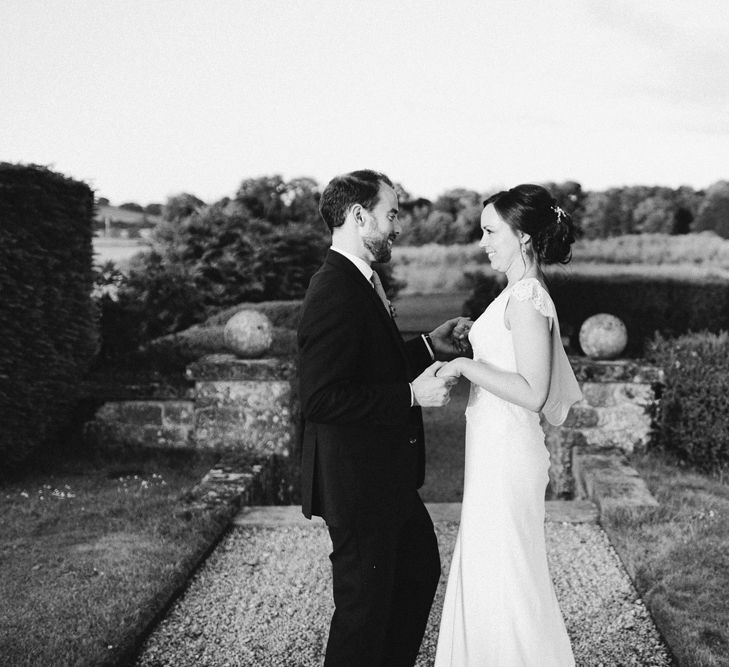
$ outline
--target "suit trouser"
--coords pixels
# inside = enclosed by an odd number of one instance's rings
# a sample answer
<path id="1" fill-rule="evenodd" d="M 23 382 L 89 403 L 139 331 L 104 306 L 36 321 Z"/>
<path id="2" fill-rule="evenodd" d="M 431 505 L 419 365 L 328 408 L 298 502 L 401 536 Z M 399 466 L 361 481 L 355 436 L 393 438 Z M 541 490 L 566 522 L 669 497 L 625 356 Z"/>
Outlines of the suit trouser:
<path id="1" fill-rule="evenodd" d="M 416 660 L 440 574 L 440 560 L 432 520 L 418 495 L 412 514 L 394 523 L 368 524 L 340 527 L 328 527 L 334 550 L 331 555 L 335 609 L 331 624 L 324 667 L 411 667 Z"/>

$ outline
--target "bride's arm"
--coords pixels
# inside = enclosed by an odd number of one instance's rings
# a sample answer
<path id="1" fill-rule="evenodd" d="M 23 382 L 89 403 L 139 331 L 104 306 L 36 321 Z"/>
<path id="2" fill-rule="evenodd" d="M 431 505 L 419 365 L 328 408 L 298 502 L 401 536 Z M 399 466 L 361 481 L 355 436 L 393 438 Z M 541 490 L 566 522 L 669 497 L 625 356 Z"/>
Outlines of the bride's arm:
<path id="1" fill-rule="evenodd" d="M 548 395 L 551 371 L 551 342 L 548 318 L 540 314 L 529 301 L 510 300 L 506 310 L 505 320 L 512 332 L 516 360 L 517 372 L 510 372 L 499 369 L 490 364 L 460 357 L 449 362 L 438 371 L 438 376 L 447 375 L 462 375 L 472 382 L 484 388 L 498 397 L 536 412 L 541 410 Z"/>

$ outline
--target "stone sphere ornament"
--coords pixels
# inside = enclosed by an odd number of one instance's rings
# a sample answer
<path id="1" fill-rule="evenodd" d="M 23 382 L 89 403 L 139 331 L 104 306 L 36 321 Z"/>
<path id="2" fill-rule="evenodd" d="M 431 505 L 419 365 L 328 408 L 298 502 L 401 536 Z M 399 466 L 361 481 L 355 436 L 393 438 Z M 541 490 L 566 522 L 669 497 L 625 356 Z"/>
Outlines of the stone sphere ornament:
<path id="1" fill-rule="evenodd" d="M 239 357 L 246 358 L 258 358 L 270 349 L 273 342 L 273 327 L 268 317 L 259 311 L 251 310 L 244 310 L 237 313 L 229 319 L 225 325 L 223 333 L 224 342 L 227 348 Z"/>
<path id="2" fill-rule="evenodd" d="M 605 313 L 600 313 L 587 318 L 583 323 L 579 332 L 579 342 L 582 349 L 587 356 L 594 359 L 613 359 L 618 357 L 625 349 L 628 339 L 627 330 L 624 323 L 616 316 Z"/>

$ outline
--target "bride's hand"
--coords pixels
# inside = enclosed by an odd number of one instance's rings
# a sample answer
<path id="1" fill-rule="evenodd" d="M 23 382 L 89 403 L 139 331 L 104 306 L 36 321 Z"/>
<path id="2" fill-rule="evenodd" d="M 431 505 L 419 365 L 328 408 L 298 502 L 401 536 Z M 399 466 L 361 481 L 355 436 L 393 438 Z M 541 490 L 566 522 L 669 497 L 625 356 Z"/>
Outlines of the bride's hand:
<path id="1" fill-rule="evenodd" d="M 456 325 L 453 329 L 452 335 L 454 346 L 462 353 L 470 351 L 470 344 L 468 338 L 470 330 L 473 324 L 472 320 L 465 318 L 459 318 L 459 319 Z"/>
<path id="2" fill-rule="evenodd" d="M 467 338 L 472 322 L 467 318 L 459 317 L 448 320 L 432 331 L 429 335 L 437 358 L 450 358 L 469 352 L 468 338 Z"/>
<path id="3" fill-rule="evenodd" d="M 462 374 L 460 367 L 461 358 L 457 358 L 453 360 L 446 363 L 440 367 L 436 373 L 436 377 L 442 377 L 459 378 Z"/>

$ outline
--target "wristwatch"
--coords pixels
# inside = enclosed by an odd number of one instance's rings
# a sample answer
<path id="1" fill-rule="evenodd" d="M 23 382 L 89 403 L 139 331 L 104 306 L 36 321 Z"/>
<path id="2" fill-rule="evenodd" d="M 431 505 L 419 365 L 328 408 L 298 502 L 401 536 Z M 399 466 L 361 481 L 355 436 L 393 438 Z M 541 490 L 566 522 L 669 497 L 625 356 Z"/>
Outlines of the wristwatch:
<path id="1" fill-rule="evenodd" d="M 435 357 L 435 348 L 431 339 L 428 333 L 423 333 L 421 334 L 427 345 L 434 359 Z"/>

